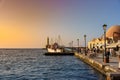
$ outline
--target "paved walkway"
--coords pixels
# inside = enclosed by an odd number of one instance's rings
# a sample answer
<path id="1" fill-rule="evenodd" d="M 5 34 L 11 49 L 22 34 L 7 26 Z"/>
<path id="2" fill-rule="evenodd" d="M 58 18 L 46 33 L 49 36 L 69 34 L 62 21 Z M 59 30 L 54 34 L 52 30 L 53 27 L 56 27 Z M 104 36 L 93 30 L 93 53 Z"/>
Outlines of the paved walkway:
<path id="1" fill-rule="evenodd" d="M 102 74 L 106 75 L 106 80 L 120 80 L 120 69 L 118 68 L 119 66 L 118 67 L 119 63 L 119 59 L 117 55 L 116 57 L 110 56 L 109 59 L 109 63 L 104 63 L 103 60 L 103 54 L 102 53 L 96 54 L 98 55 L 93 54 L 89 54 L 91 53 L 87 54 L 87 56 L 83 54 L 79 53 L 75 53 L 75 56 L 79 58 L 83 61 L 87 63 L 97 70 L 101 72 Z"/>
<path id="2" fill-rule="evenodd" d="M 98 53 L 96 57 L 93 57 L 91 58 L 103 64 L 106 64 L 114 68 L 115 69 L 120 71 L 120 69 L 118 69 L 119 65 L 118 67 L 119 61 L 119 60 L 118 56 L 114 57 L 113 56 L 109 56 L 109 63 L 104 63 L 103 60 L 103 55 L 104 54 L 100 53 L 99 54 Z"/>

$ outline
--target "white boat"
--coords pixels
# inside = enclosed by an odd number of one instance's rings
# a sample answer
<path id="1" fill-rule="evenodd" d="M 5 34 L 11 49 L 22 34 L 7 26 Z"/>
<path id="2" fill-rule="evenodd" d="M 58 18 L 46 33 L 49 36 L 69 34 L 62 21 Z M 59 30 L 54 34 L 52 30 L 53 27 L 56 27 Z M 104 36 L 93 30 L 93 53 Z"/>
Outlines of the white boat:
<path id="1" fill-rule="evenodd" d="M 63 48 L 58 45 L 58 43 L 54 43 L 53 45 L 49 45 L 49 47 L 47 47 L 47 51 L 50 52 L 55 53 L 53 52 L 57 53 L 56 52 L 60 53 L 63 52 Z"/>
<path id="2" fill-rule="evenodd" d="M 50 52 L 54 53 L 55 51 L 55 53 L 58 52 L 59 53 L 64 51 L 61 49 L 55 49 L 47 48 L 47 51 Z"/>
<path id="3" fill-rule="evenodd" d="M 47 43 L 46 47 L 47 51 L 45 54 L 46 55 L 74 55 L 74 53 L 72 52 L 68 52 L 68 51 L 67 49 L 66 51 L 64 46 L 60 46 L 59 44 L 55 42 L 55 43 L 50 45 L 49 42 L 49 36 L 47 39 Z"/>

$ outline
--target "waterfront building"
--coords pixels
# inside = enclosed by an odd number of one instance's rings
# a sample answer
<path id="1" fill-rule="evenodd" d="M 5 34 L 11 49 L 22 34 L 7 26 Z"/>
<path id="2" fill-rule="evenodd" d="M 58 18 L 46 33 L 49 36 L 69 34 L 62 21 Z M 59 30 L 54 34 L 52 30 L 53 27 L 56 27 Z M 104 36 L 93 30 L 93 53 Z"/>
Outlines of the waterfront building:
<path id="1" fill-rule="evenodd" d="M 88 48 L 91 49 L 97 48 L 102 49 L 103 48 L 104 40 L 102 37 L 100 38 L 95 38 L 88 42 Z"/>
<path id="2" fill-rule="evenodd" d="M 107 30 L 106 35 L 106 45 L 110 48 L 115 47 L 117 47 L 115 46 L 120 47 L 120 25 L 115 25 L 113 26 L 112 26 Z M 92 39 L 92 40 L 88 42 L 88 48 L 91 49 L 95 48 L 98 49 L 96 48 L 100 49 L 104 49 L 104 35 L 100 36 L 102 37 Z M 113 47 L 113 45 L 114 45 L 114 46 Z"/>

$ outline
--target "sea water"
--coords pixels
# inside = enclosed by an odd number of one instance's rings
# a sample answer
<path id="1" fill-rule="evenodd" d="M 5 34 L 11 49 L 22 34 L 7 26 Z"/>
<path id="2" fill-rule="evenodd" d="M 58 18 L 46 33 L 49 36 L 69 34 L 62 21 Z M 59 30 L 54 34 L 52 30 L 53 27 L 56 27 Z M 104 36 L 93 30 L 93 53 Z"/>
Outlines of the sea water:
<path id="1" fill-rule="evenodd" d="M 96 71 L 91 67 L 78 59 L 74 56 L 46 56 L 43 54 L 47 51 L 40 49 L 0 49 L 0 80 L 105 80 L 105 77 L 98 72 Z"/>

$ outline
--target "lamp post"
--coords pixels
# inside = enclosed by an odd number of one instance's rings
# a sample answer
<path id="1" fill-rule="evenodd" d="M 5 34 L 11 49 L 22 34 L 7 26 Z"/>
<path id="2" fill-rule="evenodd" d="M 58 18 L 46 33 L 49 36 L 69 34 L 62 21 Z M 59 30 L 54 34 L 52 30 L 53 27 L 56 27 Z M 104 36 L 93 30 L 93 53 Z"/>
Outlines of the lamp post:
<path id="1" fill-rule="evenodd" d="M 84 35 L 85 47 L 85 55 L 87 55 L 86 52 L 86 35 Z"/>
<path id="2" fill-rule="evenodd" d="M 78 47 L 78 54 L 79 52 L 79 39 L 77 39 Z"/>
<path id="3" fill-rule="evenodd" d="M 105 63 L 109 63 L 109 54 L 106 53 L 106 29 L 107 25 L 105 24 L 103 25 L 104 35 L 104 51 L 103 56 L 103 60 Z M 105 56 L 105 57 L 104 58 L 104 56 Z"/>

